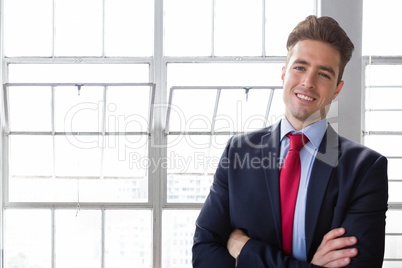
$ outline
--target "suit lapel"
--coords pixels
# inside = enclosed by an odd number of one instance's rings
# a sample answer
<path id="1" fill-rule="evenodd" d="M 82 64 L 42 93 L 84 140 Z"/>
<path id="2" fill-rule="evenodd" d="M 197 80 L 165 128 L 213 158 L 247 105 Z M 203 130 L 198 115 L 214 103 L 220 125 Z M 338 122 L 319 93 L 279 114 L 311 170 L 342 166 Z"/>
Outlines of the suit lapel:
<path id="1" fill-rule="evenodd" d="M 279 168 L 280 146 L 280 124 L 276 124 L 270 128 L 269 133 L 261 137 L 262 147 L 262 156 L 264 161 L 269 161 L 270 164 L 269 167 L 264 169 L 266 184 L 267 182 L 268 194 L 269 198 L 273 215 L 275 227 L 276 232 L 279 243 L 282 243 L 281 234 L 281 223 L 279 187 Z"/>
<path id="2" fill-rule="evenodd" d="M 338 135 L 330 125 L 329 125 L 318 150 L 311 173 L 307 195 L 306 212 L 306 252 L 308 253 L 312 244 L 314 234 L 321 207 L 327 187 L 333 168 L 336 167 L 339 157 L 339 152 L 340 152 Z"/>

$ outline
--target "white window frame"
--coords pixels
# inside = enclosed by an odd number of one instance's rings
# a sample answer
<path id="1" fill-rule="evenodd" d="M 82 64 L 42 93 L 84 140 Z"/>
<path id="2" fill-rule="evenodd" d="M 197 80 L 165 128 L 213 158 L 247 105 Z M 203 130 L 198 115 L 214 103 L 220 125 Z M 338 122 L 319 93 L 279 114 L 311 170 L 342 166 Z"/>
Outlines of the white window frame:
<path id="1" fill-rule="evenodd" d="M 364 70 L 369 69 L 365 67 L 376 65 L 397 65 L 402 66 L 402 56 L 387 56 L 389 57 L 381 56 L 364 56 L 363 58 Z M 372 135 L 376 136 L 387 135 L 391 135 L 402 136 L 402 131 L 371 131 L 367 130 L 363 126 L 362 135 L 364 136 L 368 136 Z M 388 202 L 388 211 L 402 211 L 402 202 Z M 392 258 L 385 257 L 384 261 L 392 263 L 393 262 L 397 262 L 402 263 L 402 258 Z M 402 238 L 402 232 L 393 233 L 387 232 L 385 237 L 393 237 L 391 236 Z M 398 156 L 385 156 L 389 159 L 402 159 L 402 154 Z M 365 80 L 364 83 L 363 90 L 364 100 L 366 87 L 367 88 L 372 86 L 366 84 Z M 387 110 L 388 111 L 402 111 L 402 105 L 401 109 L 397 109 Z M 391 181 L 397 182 L 401 182 L 402 180 L 399 179 L 395 180 L 395 179 Z M 402 85 L 394 85 L 400 88 Z M 365 112 L 367 111 L 367 107 L 364 111 Z M 381 86 L 386 88 L 387 86 Z M 394 124 L 397 122 L 391 122 Z M 388 86 L 389 88 L 393 86 Z M 362 124 L 364 125 L 364 120 Z"/>

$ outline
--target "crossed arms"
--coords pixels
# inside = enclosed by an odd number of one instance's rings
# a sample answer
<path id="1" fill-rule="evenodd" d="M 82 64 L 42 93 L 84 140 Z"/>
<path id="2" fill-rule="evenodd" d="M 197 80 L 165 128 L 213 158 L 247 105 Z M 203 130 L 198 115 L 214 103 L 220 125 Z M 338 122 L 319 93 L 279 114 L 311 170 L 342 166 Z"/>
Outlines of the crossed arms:
<path id="1" fill-rule="evenodd" d="M 214 180 L 210 193 L 199 216 L 194 237 L 193 254 L 193 267 L 200 268 L 214 268 L 234 267 L 237 258 L 237 268 L 248 267 L 351 267 L 381 267 L 383 259 L 385 234 L 385 215 L 387 208 L 388 189 L 387 178 L 387 162 L 386 158 L 371 151 L 364 150 L 358 146 L 350 151 L 354 153 L 344 154 L 339 160 L 339 166 L 332 171 L 328 189 L 321 189 L 326 192 L 317 226 L 309 236 L 315 236 L 307 254 L 307 261 L 301 261 L 283 254 L 277 230 L 273 227 L 278 219 L 274 217 L 272 199 L 267 197 L 265 180 L 257 179 L 265 176 L 263 171 L 255 171 L 233 170 L 229 168 L 218 168 Z M 224 151 L 224 156 L 230 158 L 229 147 Z"/>

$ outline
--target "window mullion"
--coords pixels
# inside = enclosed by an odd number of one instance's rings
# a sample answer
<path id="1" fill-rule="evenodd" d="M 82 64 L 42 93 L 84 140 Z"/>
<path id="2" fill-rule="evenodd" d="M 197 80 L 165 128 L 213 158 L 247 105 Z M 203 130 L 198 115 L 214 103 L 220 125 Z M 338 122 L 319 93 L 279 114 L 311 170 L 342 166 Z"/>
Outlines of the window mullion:
<path id="1" fill-rule="evenodd" d="M 51 209 L 51 268 L 55 268 L 56 266 L 56 261 L 55 256 L 56 248 L 55 236 L 56 232 L 55 219 L 55 209 L 53 206 Z"/>
<path id="2" fill-rule="evenodd" d="M 270 88 L 270 92 L 267 104 L 265 119 L 265 123 L 270 122 L 269 119 L 269 115 L 271 108 L 273 97 L 275 89 L 276 88 L 272 88 L 271 90 Z M 265 125 L 261 126 L 264 127 L 265 127 Z"/>
<path id="3" fill-rule="evenodd" d="M 211 21 L 212 19 L 211 28 L 211 56 L 215 56 L 215 20 L 215 12 L 216 0 L 211 0 L 212 2 L 212 12 Z"/>
<path id="4" fill-rule="evenodd" d="M 101 211 L 101 268 L 105 268 L 105 231 L 106 233 L 105 226 L 105 213 L 106 213 L 104 208 L 102 208 Z"/>
<path id="5" fill-rule="evenodd" d="M 216 96 L 215 105 L 212 118 L 211 128 L 211 132 L 212 134 L 214 133 L 216 118 L 219 105 L 219 102 L 221 93 L 221 89 L 217 89 Z"/>
<path id="6" fill-rule="evenodd" d="M 153 240 L 152 251 L 152 268 L 158 268 L 162 267 L 162 219 L 163 207 L 166 202 L 166 191 L 167 171 L 162 166 L 160 160 L 166 159 L 167 151 L 166 144 L 167 138 L 163 131 L 163 119 L 166 114 L 166 106 L 162 105 L 166 103 L 167 98 L 166 81 L 166 64 L 163 53 L 164 42 L 164 0 L 154 2 L 155 7 L 154 12 L 154 59 L 151 72 L 152 76 L 150 80 L 154 82 L 155 86 L 155 103 L 162 104 L 154 108 L 154 119 L 150 129 L 154 128 L 150 133 L 148 149 L 150 162 L 154 164 L 149 165 L 148 174 L 149 199 L 148 200 L 152 208 L 152 220 L 153 224 L 152 229 Z"/>
<path id="7" fill-rule="evenodd" d="M 103 168 L 105 148 L 106 144 L 106 110 L 107 96 L 108 86 L 105 86 L 103 92 L 103 101 L 102 106 L 103 112 L 102 110 L 101 127 L 101 132 L 100 136 L 101 140 L 101 150 L 100 155 L 101 153 L 100 162 L 101 160 L 100 169 L 100 178 L 102 179 L 104 176 L 104 168 Z"/>
<path id="8" fill-rule="evenodd" d="M 104 57 L 106 56 L 105 47 L 105 21 L 106 15 L 105 0 L 102 0 L 102 36 L 101 53 L 102 57 Z"/>
<path id="9" fill-rule="evenodd" d="M 52 3 L 52 32 L 51 43 L 52 41 L 51 48 L 51 54 L 52 58 L 55 57 L 55 40 L 56 34 L 55 17 L 55 1 L 57 0 L 53 0 Z"/>
<path id="10" fill-rule="evenodd" d="M 265 57 L 266 55 L 266 27 L 266 15 L 265 17 L 266 9 L 266 0 L 262 0 L 262 56 Z"/>
<path id="11" fill-rule="evenodd" d="M 52 179 L 55 179 L 56 161 L 55 157 L 56 155 L 56 150 L 55 146 L 56 142 L 55 137 L 55 96 L 54 98 L 55 92 L 55 88 L 53 85 L 51 88 L 51 122 L 52 140 Z"/>

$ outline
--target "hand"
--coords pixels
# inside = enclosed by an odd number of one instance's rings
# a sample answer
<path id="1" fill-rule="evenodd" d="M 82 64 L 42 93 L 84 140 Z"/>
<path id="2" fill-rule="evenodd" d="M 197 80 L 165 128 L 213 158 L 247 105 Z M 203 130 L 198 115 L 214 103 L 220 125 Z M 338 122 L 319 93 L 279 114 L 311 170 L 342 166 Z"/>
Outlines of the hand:
<path id="1" fill-rule="evenodd" d="M 344 248 L 346 247 L 355 245 L 357 242 L 357 238 L 352 236 L 348 237 L 339 237 L 346 233 L 345 228 L 337 228 L 328 232 L 324 237 L 313 258 L 311 263 L 315 265 L 326 267 L 343 267 L 349 264 L 351 260 L 351 258 L 356 256 L 358 252 L 356 248 Z"/>
<path id="2" fill-rule="evenodd" d="M 227 248 L 232 257 L 236 259 L 240 253 L 243 247 L 250 238 L 241 230 L 239 229 L 234 229 L 229 237 L 227 244 Z"/>

